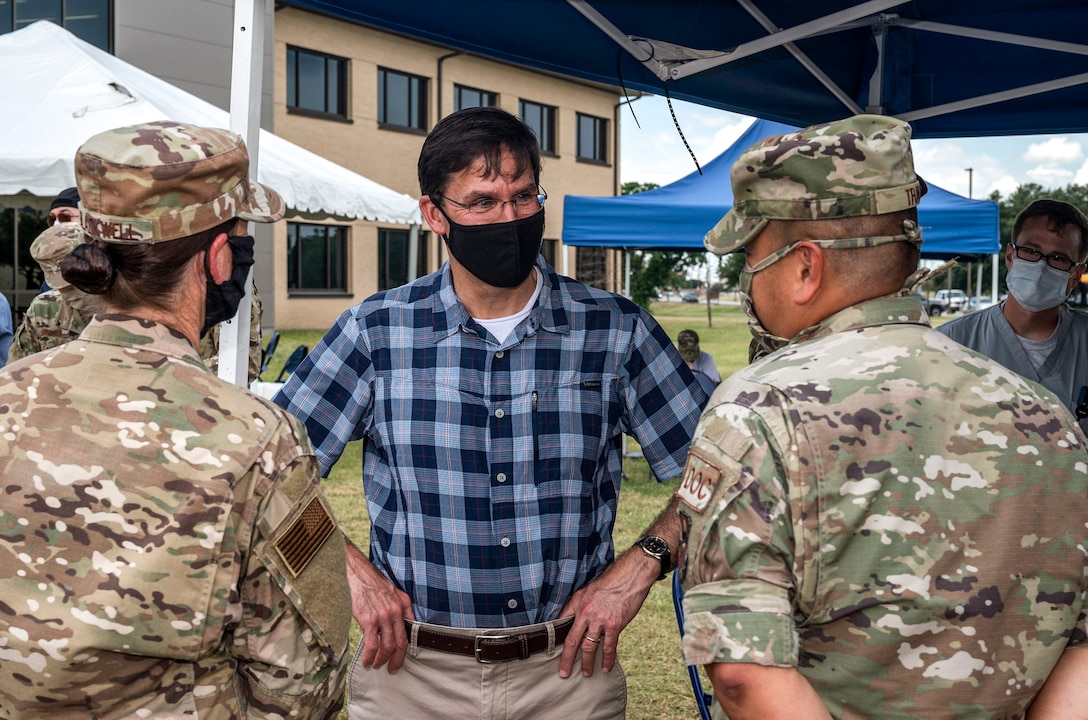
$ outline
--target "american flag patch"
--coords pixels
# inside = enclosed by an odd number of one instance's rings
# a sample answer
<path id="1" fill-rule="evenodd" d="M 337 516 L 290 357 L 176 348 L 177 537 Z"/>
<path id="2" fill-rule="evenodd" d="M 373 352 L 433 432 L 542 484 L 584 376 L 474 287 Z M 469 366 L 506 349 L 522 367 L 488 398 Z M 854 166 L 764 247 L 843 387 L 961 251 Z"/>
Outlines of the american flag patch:
<path id="1" fill-rule="evenodd" d="M 276 541 L 275 548 L 285 563 L 292 576 L 296 577 L 303 571 L 335 529 L 336 525 L 329 513 L 318 497 L 314 497 L 300 515 Z"/>

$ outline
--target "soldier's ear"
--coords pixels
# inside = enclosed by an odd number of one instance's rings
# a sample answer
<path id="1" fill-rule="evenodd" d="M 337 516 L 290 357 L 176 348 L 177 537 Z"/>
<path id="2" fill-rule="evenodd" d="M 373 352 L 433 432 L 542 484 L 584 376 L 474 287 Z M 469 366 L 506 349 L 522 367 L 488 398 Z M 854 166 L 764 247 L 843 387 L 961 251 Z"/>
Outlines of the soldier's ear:
<path id="1" fill-rule="evenodd" d="M 220 233 L 216 237 L 207 251 L 208 267 L 212 277 L 216 284 L 221 284 L 231 276 L 233 263 L 233 256 L 229 246 L 226 233 Z"/>
<path id="2" fill-rule="evenodd" d="M 805 305 L 812 301 L 822 287 L 825 268 L 826 257 L 822 247 L 813 243 L 801 242 L 792 253 L 797 256 L 796 277 L 796 283 L 794 289 L 793 301 L 799 305 Z"/>

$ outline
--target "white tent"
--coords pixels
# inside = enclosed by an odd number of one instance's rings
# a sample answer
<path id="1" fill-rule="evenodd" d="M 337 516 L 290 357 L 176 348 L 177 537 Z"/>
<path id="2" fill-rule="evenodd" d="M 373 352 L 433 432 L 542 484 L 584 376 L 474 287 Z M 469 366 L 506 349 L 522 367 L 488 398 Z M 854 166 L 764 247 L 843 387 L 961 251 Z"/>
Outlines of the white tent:
<path id="1" fill-rule="evenodd" d="M 49 21 L 41 21 L 0 37 L 0 155 L 0 197 L 26 193 L 51 199 L 59 190 L 76 184 L 72 167 L 76 149 L 93 134 L 116 127 L 164 119 L 229 129 L 228 113 L 81 40 Z M 278 190 L 290 210 L 312 216 L 332 216 L 404 224 L 420 224 L 421 218 L 416 199 L 383 186 L 262 129 L 259 141 L 260 157 L 256 178 Z"/>

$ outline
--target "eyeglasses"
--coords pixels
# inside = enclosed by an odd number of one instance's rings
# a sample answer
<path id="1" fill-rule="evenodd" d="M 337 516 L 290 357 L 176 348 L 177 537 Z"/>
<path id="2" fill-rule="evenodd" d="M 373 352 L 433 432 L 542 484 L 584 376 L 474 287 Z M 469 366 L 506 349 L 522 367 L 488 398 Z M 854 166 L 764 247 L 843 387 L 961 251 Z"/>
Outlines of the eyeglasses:
<path id="1" fill-rule="evenodd" d="M 482 217 L 500 215 L 506 204 L 512 204 L 518 213 L 534 212 L 542 208 L 548 196 L 541 187 L 539 194 L 523 192 L 508 200 L 502 201 L 490 198 L 482 198 L 469 203 L 463 203 L 438 193 L 437 197 L 442 198 L 456 206 Z"/>
<path id="2" fill-rule="evenodd" d="M 1021 246 L 1011 242 L 1010 245 L 1013 249 L 1017 258 L 1034 263 L 1044 258 L 1049 266 L 1060 271 L 1067 272 L 1081 263 L 1060 255 L 1046 255 L 1036 249 L 1029 247 Z"/>
<path id="3" fill-rule="evenodd" d="M 62 207 L 50 213 L 52 223 L 62 223 L 77 222 L 80 218 L 78 210 L 74 208 Z"/>

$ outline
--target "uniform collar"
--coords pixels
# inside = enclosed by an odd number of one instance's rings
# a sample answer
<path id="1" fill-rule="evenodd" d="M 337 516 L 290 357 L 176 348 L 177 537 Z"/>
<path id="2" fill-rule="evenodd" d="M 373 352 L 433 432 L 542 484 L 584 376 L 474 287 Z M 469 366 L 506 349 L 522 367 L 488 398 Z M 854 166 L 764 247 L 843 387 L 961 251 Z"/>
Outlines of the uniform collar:
<path id="1" fill-rule="evenodd" d="M 163 324 L 147 319 L 121 313 L 107 314 L 100 313 L 95 315 L 80 334 L 80 339 L 92 342 L 145 351 L 151 351 L 206 368 L 198 352 L 181 332 Z"/>

